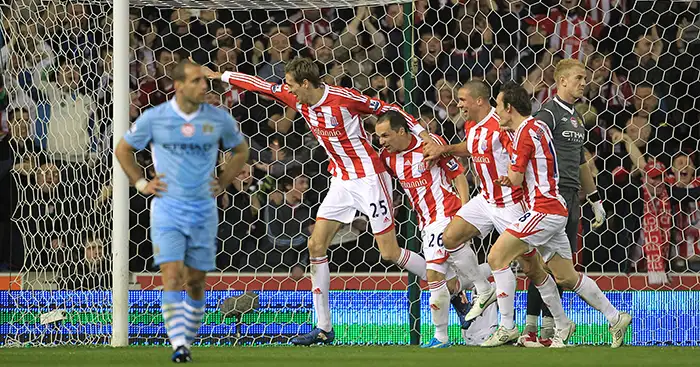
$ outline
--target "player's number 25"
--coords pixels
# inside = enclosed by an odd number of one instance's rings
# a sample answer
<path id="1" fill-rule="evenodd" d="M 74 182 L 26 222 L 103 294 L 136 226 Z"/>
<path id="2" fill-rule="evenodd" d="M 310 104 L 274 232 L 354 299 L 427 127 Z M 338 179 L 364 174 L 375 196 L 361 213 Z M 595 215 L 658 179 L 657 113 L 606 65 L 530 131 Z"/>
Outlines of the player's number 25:
<path id="1" fill-rule="evenodd" d="M 434 247 L 436 243 L 438 247 L 443 247 L 443 234 L 441 233 L 437 235 L 436 235 L 433 233 L 432 232 L 428 246 L 429 247 Z"/>
<path id="2" fill-rule="evenodd" d="M 381 209 L 382 212 L 381 215 L 386 215 L 388 212 L 388 207 L 385 200 L 379 200 L 378 205 L 374 203 L 370 203 L 373 212 L 371 217 L 376 218 L 380 216 L 380 214 L 378 213 L 378 209 Z"/>

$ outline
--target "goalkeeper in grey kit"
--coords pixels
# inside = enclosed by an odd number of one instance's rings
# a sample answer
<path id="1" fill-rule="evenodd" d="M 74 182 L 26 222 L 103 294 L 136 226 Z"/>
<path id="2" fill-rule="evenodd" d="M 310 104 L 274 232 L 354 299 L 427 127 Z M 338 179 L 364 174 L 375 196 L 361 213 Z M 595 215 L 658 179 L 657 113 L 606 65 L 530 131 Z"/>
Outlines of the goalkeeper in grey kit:
<path id="1" fill-rule="evenodd" d="M 559 171 L 559 190 L 566 202 L 568 213 L 568 219 L 565 229 L 573 253 L 575 253 L 578 241 L 578 229 L 580 213 L 579 198 L 579 190 L 583 189 L 596 217 L 591 228 L 597 228 L 604 223 L 606 215 L 600 196 L 597 191 L 595 182 L 584 156 L 584 144 L 587 136 L 582 117 L 574 110 L 574 104 L 583 94 L 586 83 L 586 70 L 584 64 L 575 59 L 565 59 L 557 63 L 554 76 L 557 84 L 557 95 L 544 104 L 533 117 L 546 123 L 552 133 Z M 528 347 L 538 347 L 547 346 L 554 334 L 554 321 L 551 314 L 545 305 L 535 285 L 531 282 L 528 289 L 526 326 L 518 344 Z M 543 315 L 541 338 L 537 339 L 537 322 L 541 309 Z"/>

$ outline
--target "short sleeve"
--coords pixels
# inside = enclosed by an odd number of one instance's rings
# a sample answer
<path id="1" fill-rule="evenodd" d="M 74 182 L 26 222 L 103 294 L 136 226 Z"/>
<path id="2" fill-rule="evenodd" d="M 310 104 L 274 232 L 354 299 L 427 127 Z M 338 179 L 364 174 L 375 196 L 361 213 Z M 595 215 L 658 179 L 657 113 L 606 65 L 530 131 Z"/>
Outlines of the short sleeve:
<path id="1" fill-rule="evenodd" d="M 453 180 L 464 172 L 464 168 L 462 164 L 456 159 L 452 156 L 447 156 L 449 157 L 444 157 L 440 158 L 438 162 L 439 166 L 443 169 L 449 179 Z"/>
<path id="2" fill-rule="evenodd" d="M 520 173 L 525 173 L 527 165 L 533 153 L 534 146 L 531 138 L 529 135 L 529 129 L 524 128 L 520 131 L 520 135 L 516 139 L 515 143 L 513 146 L 513 154 L 511 158 L 511 167 L 512 171 Z"/>
<path id="3" fill-rule="evenodd" d="M 452 155 L 442 157 L 438 160 L 438 164 L 443 170 L 446 174 L 449 179 L 452 180 L 464 172 L 464 168 L 462 164 Z M 429 134 L 438 144 L 443 145 L 448 145 L 448 142 L 441 136 L 434 134 Z"/>
<path id="4" fill-rule="evenodd" d="M 136 150 L 141 150 L 145 148 L 152 139 L 152 122 L 153 110 L 152 109 L 143 113 L 132 125 L 124 136 L 125 141 Z"/>
<path id="5" fill-rule="evenodd" d="M 221 137 L 223 149 L 231 149 L 241 144 L 244 140 L 243 136 L 240 132 L 237 126 L 237 121 L 229 115 L 225 113 L 223 129 Z"/>

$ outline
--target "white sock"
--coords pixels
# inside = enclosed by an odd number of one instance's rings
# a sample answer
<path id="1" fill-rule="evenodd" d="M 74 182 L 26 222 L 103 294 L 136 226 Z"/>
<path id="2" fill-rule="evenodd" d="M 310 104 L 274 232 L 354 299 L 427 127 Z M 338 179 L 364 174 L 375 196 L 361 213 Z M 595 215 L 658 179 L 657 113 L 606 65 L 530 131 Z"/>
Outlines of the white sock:
<path id="1" fill-rule="evenodd" d="M 173 349 L 174 350 L 181 346 L 186 345 L 186 335 L 185 337 L 186 328 L 184 322 L 184 315 L 182 298 L 180 291 L 163 291 L 161 295 L 161 305 L 165 328 Z"/>
<path id="2" fill-rule="evenodd" d="M 401 253 L 399 259 L 396 263 L 401 268 L 405 269 L 414 274 L 424 281 L 427 281 L 426 270 L 426 263 L 425 259 L 416 253 L 412 251 L 401 248 Z"/>
<path id="3" fill-rule="evenodd" d="M 602 292 L 595 282 L 584 274 L 583 273 L 579 273 L 580 278 L 578 283 L 574 290 L 584 301 L 597 310 L 603 313 L 610 324 L 613 324 L 617 322 L 619 312 L 610 302 Z"/>
<path id="4" fill-rule="evenodd" d="M 550 311 L 553 317 L 556 329 L 562 329 L 568 326 L 570 322 L 564 311 L 555 281 L 549 274 L 541 284 L 534 284 L 540 293 L 543 302 Z M 544 327 L 544 320 L 543 322 L 543 329 Z"/>
<path id="5" fill-rule="evenodd" d="M 449 342 L 448 329 L 450 302 L 450 295 L 445 280 L 434 282 L 428 282 L 428 285 L 430 292 L 429 304 L 431 309 L 432 321 L 435 326 L 435 338 L 444 343 Z"/>
<path id="6" fill-rule="evenodd" d="M 202 323 L 202 318 L 204 314 L 206 303 L 204 298 L 200 300 L 194 300 L 188 295 L 183 303 L 184 313 L 183 318 L 185 327 L 186 345 L 189 349 L 191 347 L 195 339 L 197 333 Z"/>
<path id="7" fill-rule="evenodd" d="M 316 312 L 318 320 L 317 327 L 327 332 L 331 332 L 332 327 L 330 316 L 329 299 L 330 275 L 327 255 L 320 258 L 310 258 L 311 268 L 312 289 L 314 308 Z"/>
<path id="8" fill-rule="evenodd" d="M 510 267 L 506 267 L 492 272 L 496 283 L 497 303 L 501 314 L 500 325 L 507 329 L 512 329 L 514 326 L 514 296 L 516 288 L 516 279 Z"/>
<path id="9" fill-rule="evenodd" d="M 486 292 L 490 289 L 490 285 L 480 270 L 477 257 L 475 253 L 471 248 L 470 243 L 467 244 L 463 244 L 452 250 L 448 250 L 449 256 L 448 261 L 457 271 L 462 273 L 473 282 L 477 292 L 480 294 Z"/>
<path id="10" fill-rule="evenodd" d="M 478 266 L 480 272 L 482 276 L 486 279 L 487 279 L 492 276 L 492 271 L 488 263 L 483 263 Z"/>

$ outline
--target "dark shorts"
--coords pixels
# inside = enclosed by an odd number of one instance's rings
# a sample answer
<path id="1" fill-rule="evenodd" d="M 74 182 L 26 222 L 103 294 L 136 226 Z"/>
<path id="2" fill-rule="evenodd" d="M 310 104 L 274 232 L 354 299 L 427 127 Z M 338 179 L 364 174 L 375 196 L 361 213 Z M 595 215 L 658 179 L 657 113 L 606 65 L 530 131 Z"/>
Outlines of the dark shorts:
<path id="1" fill-rule="evenodd" d="M 568 217 L 565 229 L 566 234 L 573 254 L 575 254 L 578 246 L 578 230 L 580 214 L 579 190 L 576 190 L 568 188 L 560 189 L 560 193 L 565 200 L 568 212 Z"/>

